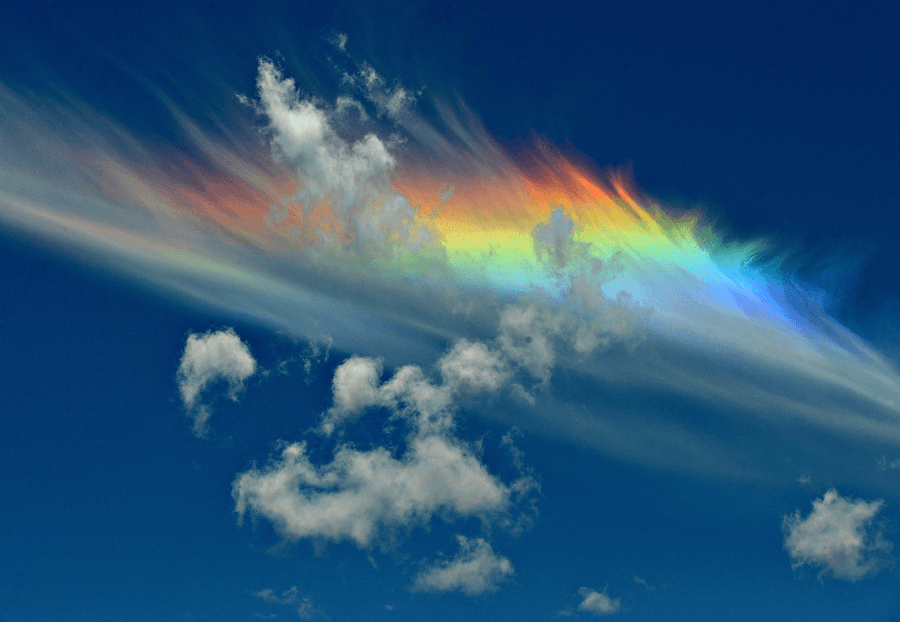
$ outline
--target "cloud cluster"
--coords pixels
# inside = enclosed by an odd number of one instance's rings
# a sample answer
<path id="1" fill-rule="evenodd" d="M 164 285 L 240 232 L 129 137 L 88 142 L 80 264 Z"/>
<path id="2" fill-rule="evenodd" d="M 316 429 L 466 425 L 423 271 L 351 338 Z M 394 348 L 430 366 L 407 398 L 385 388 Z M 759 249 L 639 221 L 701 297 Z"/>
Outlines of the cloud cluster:
<path id="1" fill-rule="evenodd" d="M 449 592 L 460 591 L 469 596 L 473 596 L 496 591 L 501 582 L 514 574 L 513 566 L 507 558 L 496 554 L 490 544 L 481 538 L 470 539 L 458 534 L 459 552 L 452 559 L 438 563 L 422 571 L 416 576 L 413 589 L 417 591 Z"/>
<path id="2" fill-rule="evenodd" d="M 256 108 L 267 118 L 272 148 L 276 157 L 297 171 L 299 187 L 293 198 L 302 208 L 302 214 L 290 214 L 300 221 L 292 222 L 295 232 L 305 234 L 307 243 L 356 248 L 358 252 L 382 254 L 389 249 L 415 250 L 431 239 L 428 230 L 415 223 L 416 213 L 406 196 L 393 190 L 390 184 L 397 164 L 387 146 L 375 133 L 369 133 L 354 142 L 342 137 L 335 128 L 335 115 L 341 115 L 351 108 L 359 109 L 362 120 L 366 119 L 364 109 L 352 98 L 342 97 L 333 111 L 313 99 L 301 97 L 292 79 L 285 77 L 269 59 L 259 61 L 257 84 L 259 100 Z M 358 78 L 377 106 L 391 116 L 399 114 L 409 99 L 405 92 L 387 90 L 375 72 L 370 67 Z M 277 212 L 269 218 L 270 224 L 285 220 L 289 213 Z M 313 214 L 321 208 L 327 208 L 328 214 Z"/>
<path id="3" fill-rule="evenodd" d="M 331 463 L 313 464 L 305 443 L 284 444 L 266 467 L 251 469 L 238 475 L 232 487 L 238 515 L 242 519 L 247 512 L 269 519 L 284 537 L 294 540 L 306 538 L 332 542 L 351 541 L 361 548 L 389 541 L 393 531 L 427 524 L 436 516 L 449 520 L 472 517 L 508 523 L 508 511 L 538 486 L 527 473 L 508 484 L 488 471 L 475 448 L 455 435 L 453 398 L 461 391 L 497 389 L 505 372 L 501 361 L 482 344 L 459 341 L 439 363 L 444 382 L 435 385 L 418 366 L 400 367 L 389 381 L 381 382 L 381 361 L 353 356 L 336 369 L 333 384 L 333 405 L 323 416 L 320 431 L 329 434 L 370 407 L 386 408 L 406 426 L 405 449 L 397 454 L 387 446 L 361 450 L 348 443 L 338 443 Z M 485 376 L 473 375 L 473 369 Z"/>
<path id="4" fill-rule="evenodd" d="M 820 577 L 829 574 L 835 578 L 855 582 L 867 576 L 876 574 L 888 560 L 893 545 L 885 539 L 882 529 L 873 522 L 883 505 L 882 500 L 868 502 L 861 499 L 853 500 L 841 496 L 835 489 L 831 489 L 820 499 L 813 501 L 813 510 L 806 518 L 802 518 L 799 510 L 783 518 L 784 547 L 788 552 L 795 568 L 805 565 L 821 568 Z"/>
<path id="5" fill-rule="evenodd" d="M 202 334 L 192 334 L 188 336 L 177 374 L 177 381 L 183 404 L 194 423 L 193 428 L 194 434 L 200 438 L 208 432 L 208 420 L 211 414 L 210 406 L 202 399 L 210 387 L 220 381 L 227 384 L 227 396 L 235 402 L 244 388 L 244 382 L 256 373 L 257 364 L 246 345 L 231 328 Z"/>
<path id="6" fill-rule="evenodd" d="M 442 384 L 434 385 L 419 366 L 405 366 L 398 369 L 392 379 L 381 384 L 382 360 L 369 357 L 351 356 L 336 369 L 332 384 L 333 396 L 332 407 L 324 414 L 319 430 L 329 436 L 337 429 L 353 421 L 365 410 L 374 407 L 398 409 L 417 413 L 420 426 L 434 426 L 441 422 L 445 425 L 449 423 L 455 397 L 465 395 L 491 394 L 500 391 L 511 378 L 512 372 L 502 353 L 481 342 L 460 339 L 438 362 L 437 366 L 442 378 Z"/>
<path id="7" fill-rule="evenodd" d="M 510 489 L 497 478 L 490 474 L 470 448 L 460 441 L 441 435 L 426 435 L 412 439 L 404 455 L 396 459 L 387 448 L 380 447 L 364 452 L 345 444 L 338 448 L 331 463 L 319 466 L 312 463 L 303 442 L 284 445 L 279 456 L 263 469 L 251 469 L 239 475 L 233 486 L 237 514 L 242 517 L 249 511 L 269 519 L 280 533 L 288 539 L 310 538 L 336 542 L 349 539 L 362 548 L 368 548 L 381 536 L 387 536 L 392 529 L 427 524 L 436 513 L 448 518 L 479 516 L 487 519 L 506 510 L 510 503 Z"/>
<path id="8" fill-rule="evenodd" d="M 606 349 L 617 343 L 631 345 L 641 338 L 649 311 L 633 304 L 627 294 L 622 293 L 614 300 L 604 299 L 597 282 L 592 286 L 576 279 L 567 293 L 568 302 L 577 303 L 589 294 L 595 299 L 579 309 L 542 300 L 509 306 L 501 311 L 497 341 L 502 351 L 510 361 L 524 369 L 541 383 L 547 384 L 560 354 L 565 354 L 576 360 Z"/>

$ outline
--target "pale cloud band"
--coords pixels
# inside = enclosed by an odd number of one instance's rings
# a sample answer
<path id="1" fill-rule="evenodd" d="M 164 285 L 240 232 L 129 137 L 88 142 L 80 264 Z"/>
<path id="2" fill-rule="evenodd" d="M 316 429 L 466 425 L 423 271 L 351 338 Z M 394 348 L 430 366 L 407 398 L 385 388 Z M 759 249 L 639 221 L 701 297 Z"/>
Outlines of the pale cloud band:
<path id="1" fill-rule="evenodd" d="M 353 92 L 333 105 L 303 93 L 270 60 L 259 61 L 253 107 L 259 112 L 272 153 L 250 153 L 258 142 L 257 129 L 236 124 L 224 136 L 212 137 L 178 111 L 173 111 L 210 181 L 201 193 L 190 193 L 179 180 L 178 166 L 119 125 L 87 109 L 47 108 L 0 87 L 0 106 L 5 117 L 24 121 L 0 129 L 0 217 L 5 225 L 63 244 L 170 293 L 309 338 L 332 334 L 336 350 L 382 360 L 386 366 L 434 361 L 449 343 L 497 339 L 505 360 L 528 370 L 542 388 L 551 388 L 555 368 L 621 394 L 642 395 L 615 409 L 549 408 L 545 400 L 529 411 L 497 414 L 521 419 L 519 425 L 596 448 L 628 461 L 727 475 L 755 476 L 759 469 L 735 469 L 732 453 L 744 451 L 743 439 L 709 438 L 703 427 L 647 406 L 643 391 L 664 392 L 716 410 L 717 416 L 783 437 L 778 426 L 790 417 L 835 434 L 878 444 L 879 455 L 900 448 L 900 379 L 893 363 L 798 293 L 787 275 L 771 280 L 769 290 L 743 296 L 740 279 L 716 269 L 701 278 L 685 272 L 659 286 L 672 305 L 647 316 L 639 301 L 597 295 L 609 276 L 584 259 L 572 210 L 555 209 L 523 233 L 523 262 L 559 277 L 568 298 L 530 296 L 491 287 L 493 275 L 452 271 L 445 241 L 434 236 L 419 208 L 394 182 L 409 161 L 445 174 L 435 185 L 455 188 L 446 208 L 464 196 L 467 176 L 501 180 L 522 177 L 514 159 L 502 150 L 473 115 L 438 104 L 440 125 L 417 114 L 411 90 L 389 86 L 370 66 L 360 62 L 343 84 Z M 358 105 L 375 109 L 362 131 L 348 138 L 343 122 Z M 323 430 L 353 418 L 353 404 L 338 401 Z M 201 399 L 189 408 L 199 433 L 204 432 L 209 408 Z M 320 221 L 315 203 L 328 199 L 333 218 Z M 651 281 L 666 270 L 650 261 L 644 275 Z M 424 272 L 398 272 L 398 256 Z M 223 188 L 241 188 L 236 195 L 216 195 Z M 247 107 L 233 115 L 250 124 Z M 709 257 L 697 251 L 697 262 L 710 267 Z M 762 272 L 745 275 L 746 282 L 760 281 Z M 242 210 L 217 210 L 217 206 L 237 204 Z"/>

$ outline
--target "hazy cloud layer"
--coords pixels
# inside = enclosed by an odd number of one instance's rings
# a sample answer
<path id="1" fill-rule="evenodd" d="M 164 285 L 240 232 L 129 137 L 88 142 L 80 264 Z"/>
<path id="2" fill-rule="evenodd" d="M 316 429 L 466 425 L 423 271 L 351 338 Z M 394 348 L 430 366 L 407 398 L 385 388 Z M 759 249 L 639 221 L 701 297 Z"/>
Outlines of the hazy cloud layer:
<path id="1" fill-rule="evenodd" d="M 431 362 L 457 340 L 483 341 L 549 389 L 554 365 L 590 384 L 635 398 L 606 411 L 596 400 L 570 406 L 571 394 L 556 394 L 561 408 L 538 407 L 517 416 L 523 429 L 575 442 L 628 461 L 732 477 L 758 477 L 763 469 L 733 469 L 735 464 L 773 464 L 767 443 L 749 450 L 744 435 L 710 437 L 707 426 L 650 405 L 644 388 L 712 410 L 729 426 L 751 422 L 754 432 L 796 446 L 780 426 L 786 413 L 804 423 L 795 434 L 828 430 L 843 453 L 843 441 L 877 444 L 874 455 L 895 456 L 900 444 L 900 382 L 895 365 L 829 315 L 781 269 L 758 270 L 746 245 L 696 245 L 697 229 L 680 225 L 647 255 L 637 239 L 613 240 L 603 262 L 594 262 L 580 234 L 585 222 L 571 202 L 561 206 L 549 194 L 545 221 L 529 220 L 517 234 L 529 242 L 514 268 L 523 291 L 491 286 L 492 271 L 506 266 L 486 263 L 485 279 L 466 280 L 475 272 L 436 271 L 427 281 L 395 264 L 380 273 L 374 261 L 319 262 L 336 248 L 355 259 L 447 248 L 415 219 L 420 211 L 397 190 L 400 181 L 425 183 L 430 194 L 447 193 L 439 208 L 461 222 L 493 225 L 469 220 L 465 202 L 480 181 L 521 188 L 526 170 L 492 138 L 472 111 L 436 102 L 437 118 L 427 119 L 416 111 L 411 90 L 389 82 L 357 62 L 334 102 L 303 92 L 265 58 L 257 65 L 256 119 L 245 106 L 230 110 L 226 101 L 207 102 L 227 122 L 216 135 L 205 118 L 196 122 L 169 105 L 185 141 L 169 152 L 79 102 L 69 106 L 36 101 L 0 86 L 0 111 L 11 121 L 0 130 L 0 218 L 6 226 L 77 251 L 189 304 L 208 305 L 308 339 L 332 334 L 335 349 L 383 359 L 386 365 Z M 618 277 L 611 253 L 631 265 L 635 297 L 619 299 L 609 277 Z M 618 343 L 648 345 L 631 358 L 600 356 Z M 669 227 L 664 216 L 642 220 L 648 235 Z M 209 415 L 201 398 L 192 414 L 201 432 Z M 683 265 L 669 265 L 666 256 L 691 251 Z M 510 203 L 510 223 L 531 216 Z M 521 404 L 536 400 L 530 387 L 518 391 Z M 270 145 L 259 148 L 257 125 L 262 125 Z M 649 319 L 643 316 L 647 299 L 660 308 Z M 337 49 L 352 49 L 345 39 L 335 36 Z M 594 181 L 601 185 L 618 179 L 600 174 Z M 197 154 L 188 167 L 177 154 Z M 536 296 L 526 291 L 532 281 L 542 289 Z M 533 162 L 549 162 L 536 147 Z"/>
<path id="2" fill-rule="evenodd" d="M 229 399 L 236 401 L 244 387 L 244 381 L 256 373 L 257 363 L 246 346 L 231 328 L 202 334 L 192 334 L 188 336 L 177 374 L 177 380 L 182 401 L 188 413 L 194 421 L 193 430 L 195 435 L 204 436 L 208 430 L 208 420 L 211 414 L 210 406 L 203 400 L 204 395 L 218 382 L 224 382 L 227 386 L 226 394 Z"/>
<path id="3" fill-rule="evenodd" d="M 884 505 L 882 500 L 867 502 L 861 499 L 853 500 L 841 496 L 835 489 L 831 489 L 820 499 L 814 500 L 812 512 L 803 519 L 799 510 L 784 517 L 783 528 L 785 537 L 784 546 L 788 552 L 795 568 L 806 565 L 821 569 L 820 576 L 827 575 L 853 582 L 877 573 L 885 564 L 893 547 L 885 538 L 881 527 L 874 520 Z"/>
<path id="4" fill-rule="evenodd" d="M 513 566 L 508 559 L 495 553 L 490 544 L 481 538 L 470 539 L 458 534 L 459 552 L 451 559 L 439 562 L 421 572 L 416 576 L 413 589 L 419 591 L 445 592 L 458 591 L 470 596 L 493 592 L 500 588 L 498 584 L 514 574 Z"/>

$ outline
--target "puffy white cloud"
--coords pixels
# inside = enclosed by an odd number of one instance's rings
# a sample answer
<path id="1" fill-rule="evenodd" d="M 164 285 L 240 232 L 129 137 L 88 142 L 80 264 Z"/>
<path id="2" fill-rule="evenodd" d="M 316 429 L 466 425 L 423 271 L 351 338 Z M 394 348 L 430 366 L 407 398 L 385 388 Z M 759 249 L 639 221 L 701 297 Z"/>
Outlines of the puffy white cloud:
<path id="1" fill-rule="evenodd" d="M 493 350 L 483 343 L 479 342 L 470 342 L 464 338 L 455 343 L 452 349 L 440 360 L 438 365 L 445 384 L 457 391 L 486 392 L 497 392 L 509 378 L 509 370 L 500 353 Z"/>
<path id="2" fill-rule="evenodd" d="M 586 612 L 598 615 L 607 615 L 616 613 L 621 610 L 621 603 L 619 598 L 612 599 L 607 595 L 606 590 L 599 592 L 586 587 L 581 587 L 578 593 L 584 598 L 578 606 L 578 611 Z"/>
<path id="3" fill-rule="evenodd" d="M 823 497 L 813 502 L 813 510 L 806 518 L 802 518 L 799 510 L 784 517 L 783 528 L 785 538 L 784 547 L 788 552 L 795 568 L 808 565 L 821 568 L 820 576 L 829 574 L 836 578 L 855 582 L 869 575 L 876 574 L 886 562 L 893 545 L 885 539 L 881 528 L 875 525 L 874 520 L 884 504 L 882 500 L 868 502 L 860 499 L 852 500 L 841 496 L 835 489 L 830 489 Z"/>
<path id="4" fill-rule="evenodd" d="M 342 363 L 335 371 L 332 387 L 333 391 L 333 404 L 323 418 L 321 429 L 326 435 L 330 435 L 338 425 L 355 418 L 364 410 L 380 401 L 379 388 L 382 369 L 382 364 L 380 360 L 363 357 L 353 356 Z"/>
<path id="5" fill-rule="evenodd" d="M 513 566 L 508 559 L 495 553 L 490 544 L 481 538 L 470 539 L 458 534 L 457 538 L 460 549 L 457 555 L 450 560 L 439 562 L 417 575 L 413 586 L 413 590 L 446 592 L 453 591 L 460 591 L 470 596 L 496 591 L 499 583 L 514 574 Z"/>
<path id="6" fill-rule="evenodd" d="M 418 366 L 400 367 L 389 381 L 379 384 L 382 363 L 373 358 L 353 357 L 344 362 L 334 373 L 334 406 L 323 415 L 321 430 L 328 432 L 370 406 L 386 407 L 408 429 L 402 453 L 381 446 L 362 451 L 347 443 L 337 445 L 331 463 L 313 464 L 304 443 L 284 444 L 264 468 L 253 468 L 238 475 L 232 487 L 237 513 L 241 519 L 248 513 L 269 519 L 283 537 L 294 540 L 306 538 L 334 542 L 348 540 L 363 548 L 389 541 L 394 531 L 428 524 L 435 515 L 446 520 L 471 517 L 497 521 L 515 531 L 518 523 L 509 518 L 509 510 L 539 488 L 531 473 L 524 473 L 509 485 L 490 473 L 481 461 L 476 449 L 454 435 L 452 387 L 467 385 L 494 387 L 499 382 L 498 357 L 470 364 L 495 374 L 489 382 L 466 379 L 468 359 L 475 353 L 490 354 L 486 347 L 468 342 L 457 344 L 446 357 L 446 377 L 452 379 L 436 386 Z"/>
<path id="7" fill-rule="evenodd" d="M 397 370 L 392 378 L 382 385 L 380 380 L 383 369 L 381 361 L 377 359 L 353 356 L 337 368 L 333 381 L 333 406 L 324 414 L 320 429 L 327 435 L 332 434 L 337 427 L 354 419 L 365 409 L 375 406 L 386 407 L 410 414 L 419 419 L 418 425 L 444 426 L 448 424 L 454 394 L 494 393 L 503 388 L 510 376 L 510 370 L 501 353 L 482 343 L 461 339 L 436 363 L 444 382 L 438 385 L 431 383 L 419 366 L 404 366 Z"/>
<path id="8" fill-rule="evenodd" d="M 320 466 L 311 463 L 304 443 L 288 444 L 281 449 L 281 454 L 262 469 L 251 469 L 239 475 L 232 486 L 237 512 L 241 519 L 248 511 L 269 519 L 283 536 L 289 539 L 312 538 L 335 542 L 349 540 L 362 548 L 369 548 L 380 536 L 388 536 L 394 529 L 428 524 L 435 514 L 448 519 L 477 516 L 487 519 L 502 513 L 510 506 L 510 488 L 490 474 L 472 450 L 460 441 L 446 436 L 426 435 L 411 440 L 403 457 L 395 458 L 388 449 L 380 447 L 363 452 L 345 444 L 338 448 L 331 463 Z"/>
<path id="9" fill-rule="evenodd" d="M 301 97 L 292 79 L 285 78 L 270 60 L 260 59 L 257 82 L 259 98 L 258 110 L 267 117 L 272 147 L 276 156 L 296 169 L 300 186 L 294 198 L 302 207 L 305 217 L 320 206 L 327 205 L 335 221 L 331 228 L 321 223 L 306 231 L 310 242 L 329 242 L 335 246 L 351 246 L 363 252 L 384 252 L 390 247 L 412 250 L 431 240 L 431 235 L 422 227 L 415 224 L 415 212 L 407 197 L 393 190 L 390 184 L 397 164 L 383 141 L 372 132 L 353 142 L 346 140 L 335 130 L 333 116 L 342 114 L 352 107 L 365 114 L 358 102 L 345 96 L 337 102 L 334 112 L 314 100 Z M 393 116 L 398 113 L 409 99 L 402 90 L 388 91 L 370 67 L 359 76 L 367 92 L 384 95 L 372 101 Z"/>
<path id="10" fill-rule="evenodd" d="M 231 328 L 202 334 L 192 334 L 188 336 L 177 374 L 177 380 L 183 404 L 194 421 L 193 431 L 199 438 L 208 432 L 208 421 L 211 413 L 209 405 L 202 401 L 203 395 L 212 384 L 222 381 L 228 384 L 227 397 L 236 401 L 244 386 L 244 382 L 256 372 L 257 364 L 246 345 Z"/>

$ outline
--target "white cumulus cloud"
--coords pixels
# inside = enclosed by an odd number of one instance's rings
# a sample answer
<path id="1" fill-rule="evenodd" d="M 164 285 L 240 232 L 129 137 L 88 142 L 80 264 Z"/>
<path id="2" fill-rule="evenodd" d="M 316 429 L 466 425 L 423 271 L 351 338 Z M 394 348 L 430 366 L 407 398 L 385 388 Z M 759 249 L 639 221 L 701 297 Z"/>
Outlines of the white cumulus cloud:
<path id="1" fill-rule="evenodd" d="M 330 435 L 338 425 L 355 418 L 364 410 L 380 402 L 379 388 L 382 369 L 382 362 L 372 358 L 353 356 L 345 361 L 336 369 L 333 381 L 333 404 L 323 418 L 321 429 L 326 435 Z"/>
<path id="2" fill-rule="evenodd" d="M 813 511 L 803 519 L 799 510 L 784 517 L 783 528 L 785 538 L 784 545 L 790 556 L 795 568 L 805 565 L 821 568 L 820 576 L 829 574 L 836 578 L 855 582 L 867 576 L 876 574 L 886 562 L 893 545 L 885 539 L 882 530 L 875 524 L 874 520 L 884 504 L 882 500 L 868 502 L 861 499 L 853 500 L 841 496 L 835 489 L 831 489 L 820 499 L 813 501 Z"/>
<path id="3" fill-rule="evenodd" d="M 430 234 L 415 223 L 415 211 L 406 196 L 393 190 L 391 184 L 397 162 L 384 142 L 374 133 L 369 133 L 354 142 L 344 138 L 335 130 L 335 119 L 351 107 L 361 110 L 361 120 L 366 116 L 357 101 L 344 97 L 337 102 L 333 111 L 322 103 L 301 96 L 292 79 L 286 78 L 270 60 L 260 59 L 257 84 L 259 98 L 257 109 L 267 117 L 271 144 L 276 157 L 290 165 L 297 171 L 299 184 L 294 200 L 302 206 L 302 214 L 291 214 L 301 221 L 321 206 L 328 206 L 335 222 L 330 227 L 319 224 L 306 232 L 311 243 L 329 242 L 335 247 L 352 247 L 364 252 L 383 252 L 390 247 L 411 250 L 430 240 Z M 389 93 L 382 88 L 385 99 L 376 102 L 392 115 L 399 112 L 409 98 L 400 91 Z M 373 70 L 360 75 L 368 92 L 383 84 Z M 272 222 L 287 219 L 287 214 L 280 213 Z"/>
<path id="4" fill-rule="evenodd" d="M 496 392 L 503 386 L 509 377 L 509 369 L 500 354 L 481 342 L 473 342 L 463 339 L 455 343 L 452 349 L 438 363 L 444 383 L 456 391 L 485 392 Z"/>
<path id="5" fill-rule="evenodd" d="M 288 539 L 312 538 L 335 542 L 349 539 L 362 548 L 370 547 L 379 536 L 388 536 L 393 529 L 427 524 L 436 514 L 448 518 L 479 516 L 486 518 L 503 512 L 510 504 L 510 488 L 487 471 L 473 451 L 462 442 L 447 436 L 428 435 L 412 439 L 403 457 L 395 458 L 387 448 L 379 447 L 364 452 L 344 444 L 337 449 L 332 462 L 319 466 L 312 463 L 302 442 L 283 446 L 280 456 L 261 469 L 251 469 L 239 475 L 232 486 L 238 517 L 243 517 L 248 511 L 269 519 L 280 533 Z"/>
<path id="6" fill-rule="evenodd" d="M 539 488 L 531 474 L 524 472 L 509 485 L 489 472 L 481 460 L 475 447 L 455 436 L 453 387 L 468 383 L 466 359 L 472 353 L 488 353 L 470 342 L 460 343 L 446 356 L 445 375 L 453 380 L 439 384 L 432 383 L 418 366 L 403 366 L 385 383 L 380 383 L 381 362 L 372 358 L 352 357 L 339 366 L 333 379 L 333 407 L 323 415 L 321 429 L 327 433 L 369 407 L 386 407 L 407 430 L 403 449 L 376 446 L 363 451 L 348 443 L 337 444 L 331 462 L 316 465 L 311 459 L 305 443 L 284 443 L 265 467 L 251 469 L 238 475 L 232 487 L 237 512 L 241 520 L 248 513 L 268 519 L 285 538 L 292 540 L 307 538 L 324 541 L 352 541 L 362 549 L 387 542 L 395 531 L 426 525 L 436 516 L 446 520 L 475 517 L 513 527 L 518 523 L 509 519 L 509 510 Z M 494 370 L 498 363 L 489 357 L 487 362 L 471 362 L 477 369 Z"/>
<path id="7" fill-rule="evenodd" d="M 177 374 L 177 380 L 183 404 L 194 422 L 193 431 L 200 438 L 208 432 L 208 420 L 211 414 L 210 406 L 201 399 L 211 386 L 218 382 L 223 382 L 227 384 L 226 396 L 235 401 L 243 389 L 245 380 L 254 375 L 257 369 L 257 364 L 248 347 L 231 328 L 202 334 L 192 334 L 188 336 Z"/>
<path id="8" fill-rule="evenodd" d="M 423 571 L 416 578 L 413 586 L 413 590 L 439 592 L 460 591 L 470 596 L 496 591 L 499 583 L 514 574 L 513 566 L 508 559 L 495 553 L 490 544 L 481 538 L 470 539 L 458 534 L 459 552 L 452 559 L 438 563 Z"/>
<path id="9" fill-rule="evenodd" d="M 621 603 L 619 598 L 612 599 L 607 595 L 606 590 L 599 592 L 586 587 L 579 588 L 579 593 L 582 597 L 582 601 L 578 606 L 578 611 L 586 612 L 598 615 L 607 615 L 616 613 L 621 610 Z"/>

